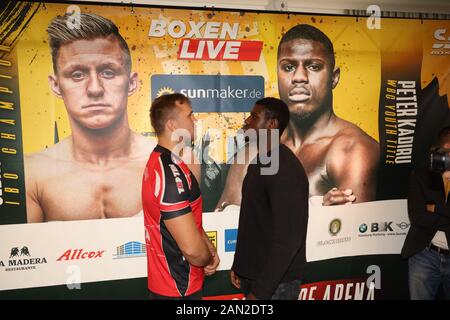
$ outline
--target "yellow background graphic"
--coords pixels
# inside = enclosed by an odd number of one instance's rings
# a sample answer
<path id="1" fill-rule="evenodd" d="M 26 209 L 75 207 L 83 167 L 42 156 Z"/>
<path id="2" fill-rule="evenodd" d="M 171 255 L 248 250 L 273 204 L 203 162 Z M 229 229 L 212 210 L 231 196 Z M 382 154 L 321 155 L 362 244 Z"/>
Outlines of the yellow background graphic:
<path id="1" fill-rule="evenodd" d="M 148 116 L 151 101 L 150 78 L 154 74 L 243 75 L 262 75 L 265 80 L 265 95 L 278 97 L 276 73 L 277 49 L 282 34 L 297 24 L 304 23 L 314 25 L 324 32 L 333 42 L 336 56 L 336 65 L 342 69 L 340 81 L 334 92 L 334 110 L 337 115 L 357 125 L 378 141 L 378 108 L 381 80 L 381 40 L 388 33 L 394 38 L 412 37 L 422 45 L 423 54 L 421 86 L 425 87 L 434 77 L 438 77 L 441 95 L 450 93 L 450 83 L 448 77 L 450 62 L 448 55 L 430 55 L 431 48 L 435 40 L 433 34 L 436 28 L 446 28 L 450 36 L 450 25 L 448 21 L 429 21 L 398 19 L 382 19 L 381 30 L 367 29 L 367 20 L 363 18 L 293 14 L 284 14 L 189 10 L 181 9 L 137 8 L 114 6 L 87 5 L 80 6 L 81 12 L 98 14 L 112 20 L 117 26 L 130 47 L 132 58 L 132 70 L 139 73 L 139 90 L 128 100 L 128 111 L 131 129 L 150 136 L 153 131 Z M 17 46 L 24 154 L 32 153 L 54 144 L 54 124 L 57 123 L 60 140 L 70 135 L 70 128 L 63 101 L 54 96 L 50 90 L 47 78 L 53 72 L 46 31 L 47 26 L 54 17 L 65 13 L 69 5 L 59 4 L 47 4 L 39 9 L 23 33 Z M 195 61 L 177 60 L 177 53 L 181 39 L 175 39 L 167 35 L 160 38 L 148 37 L 151 19 L 182 20 L 187 26 L 189 21 L 240 23 L 237 39 L 264 41 L 260 61 L 255 62 L 239 61 Z M 203 133 L 209 128 L 236 130 L 241 127 L 245 118 L 246 113 L 201 113 L 196 116 L 202 123 Z M 398 53 L 398 59 L 406 59 L 407 48 Z"/>

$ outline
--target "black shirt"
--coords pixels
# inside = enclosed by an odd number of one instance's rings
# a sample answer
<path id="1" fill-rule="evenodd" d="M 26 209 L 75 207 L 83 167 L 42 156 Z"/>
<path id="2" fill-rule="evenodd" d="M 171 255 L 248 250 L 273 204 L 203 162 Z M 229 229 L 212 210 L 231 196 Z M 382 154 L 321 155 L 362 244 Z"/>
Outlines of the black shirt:
<path id="1" fill-rule="evenodd" d="M 444 231 L 448 242 L 450 238 L 450 202 L 446 201 L 445 189 L 442 174 L 424 169 L 418 169 L 411 172 L 409 187 L 408 202 L 408 214 L 411 225 L 404 243 L 401 254 L 404 258 L 408 258 L 418 253 L 429 245 L 437 231 Z M 427 204 L 434 205 L 433 212 L 428 211 Z"/>
<path id="2" fill-rule="evenodd" d="M 270 299 L 279 284 L 285 282 L 302 279 L 306 262 L 305 247 L 308 218 L 308 200 L 309 186 L 307 176 L 301 163 L 289 148 L 281 144 L 279 148 L 279 168 L 275 175 L 261 175 L 261 168 L 270 166 L 261 164 L 261 160 L 249 165 L 243 184 L 238 234 L 235 255 L 232 269 L 239 276 L 252 280 L 251 292 L 259 299 Z"/>

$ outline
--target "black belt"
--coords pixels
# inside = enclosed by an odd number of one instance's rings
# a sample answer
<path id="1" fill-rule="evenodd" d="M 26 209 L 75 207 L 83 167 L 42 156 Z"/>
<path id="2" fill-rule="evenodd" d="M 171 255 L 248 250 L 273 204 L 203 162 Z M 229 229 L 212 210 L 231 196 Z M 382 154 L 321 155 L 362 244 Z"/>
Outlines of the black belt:
<path id="1" fill-rule="evenodd" d="M 441 248 L 437 246 L 433 245 L 435 244 L 430 243 L 429 248 L 432 250 L 436 251 L 441 254 L 446 255 L 450 255 L 450 250 Z"/>

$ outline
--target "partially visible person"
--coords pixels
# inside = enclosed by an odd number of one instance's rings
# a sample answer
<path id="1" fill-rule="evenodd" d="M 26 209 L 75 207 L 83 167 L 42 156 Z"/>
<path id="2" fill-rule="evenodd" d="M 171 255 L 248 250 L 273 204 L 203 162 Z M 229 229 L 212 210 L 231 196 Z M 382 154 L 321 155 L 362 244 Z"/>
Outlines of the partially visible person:
<path id="1" fill-rule="evenodd" d="M 189 99 L 180 93 L 161 96 L 153 101 L 150 111 L 151 123 L 158 138 L 158 144 L 151 154 L 145 169 L 142 184 L 142 199 L 144 214 L 148 263 L 148 286 L 151 299 L 193 300 L 202 298 L 202 289 L 205 275 L 213 275 L 220 261 L 215 248 L 205 233 L 202 226 L 202 199 L 198 181 L 181 158 L 181 152 L 185 145 L 190 145 L 194 139 L 194 125 L 195 119 Z"/>
<path id="2" fill-rule="evenodd" d="M 150 151 L 155 146 L 154 142 L 130 130 L 127 112 L 128 97 L 134 94 L 138 89 L 138 74 L 132 71 L 130 50 L 115 24 L 106 18 L 93 14 L 81 13 L 80 28 L 69 28 L 67 23 L 70 15 L 58 16 L 53 19 L 47 29 L 52 58 L 54 74 L 47 76 L 52 93 L 64 101 L 71 129 L 71 135 L 45 150 L 25 156 L 25 170 L 27 221 L 32 222 L 128 217 L 134 216 L 142 212 L 141 196 L 140 195 L 142 174 Z"/>
<path id="3" fill-rule="evenodd" d="M 231 280 L 234 286 L 242 290 L 248 300 L 261 299 L 276 299 L 297 300 L 306 264 L 305 249 L 306 235 L 308 220 L 308 180 L 301 163 L 290 149 L 280 143 L 280 137 L 289 122 L 289 111 L 287 105 L 279 99 L 273 98 L 265 98 L 256 102 L 252 110 L 250 117 L 246 119 L 246 125 L 248 129 L 256 130 L 258 139 L 266 134 L 269 138 L 274 130 L 278 130 L 279 135 L 276 140 L 267 139 L 267 145 L 258 144 L 258 153 L 256 162 L 249 165 L 242 187 L 242 202 L 240 212 L 238 234 L 234 259 L 231 274 Z M 276 168 L 277 161 L 279 165 L 274 174 L 263 175 L 263 169 L 270 167 Z M 263 161 L 266 157 L 264 150 L 269 150 L 268 156 L 270 163 Z"/>
<path id="4" fill-rule="evenodd" d="M 333 110 L 333 90 L 338 84 L 340 77 L 340 68 L 335 65 L 334 49 L 331 40 L 321 31 L 313 26 L 305 24 L 295 26 L 286 32 L 281 39 L 278 48 L 277 73 L 280 99 L 288 105 L 290 113 L 290 122 L 284 133 L 281 141 L 289 147 L 303 164 L 310 183 L 309 197 L 323 197 L 321 203 L 325 205 L 358 202 L 363 202 L 375 200 L 376 190 L 376 174 L 379 158 L 379 147 L 377 142 L 357 126 L 337 116 Z"/>
<path id="5" fill-rule="evenodd" d="M 450 253 L 449 249 L 450 229 L 450 205 L 449 201 L 450 181 L 450 126 L 443 128 L 440 132 L 434 149 L 440 153 L 440 161 L 434 161 L 431 168 L 413 170 L 411 174 L 408 198 L 408 213 L 411 225 L 401 253 L 404 258 L 408 258 L 409 275 L 408 273 L 410 297 L 413 300 L 432 300 L 436 298 L 440 286 L 442 286 L 446 301 L 450 298 Z"/>

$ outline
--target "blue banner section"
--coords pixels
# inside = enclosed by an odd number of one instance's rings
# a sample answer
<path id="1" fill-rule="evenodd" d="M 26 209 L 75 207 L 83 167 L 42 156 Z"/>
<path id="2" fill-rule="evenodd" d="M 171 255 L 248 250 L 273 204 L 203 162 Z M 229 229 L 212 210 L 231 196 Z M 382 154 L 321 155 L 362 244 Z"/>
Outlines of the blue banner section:
<path id="1" fill-rule="evenodd" d="M 256 101 L 264 97 L 264 78 L 261 76 L 230 76 L 208 75 L 152 75 L 151 80 L 151 94 L 152 100 L 161 95 L 177 92 L 184 94 L 192 101 L 193 112 L 249 112 Z"/>
<path id="2" fill-rule="evenodd" d="M 225 232 L 225 252 L 235 252 L 236 248 L 237 237 L 238 229 L 226 229 Z"/>

